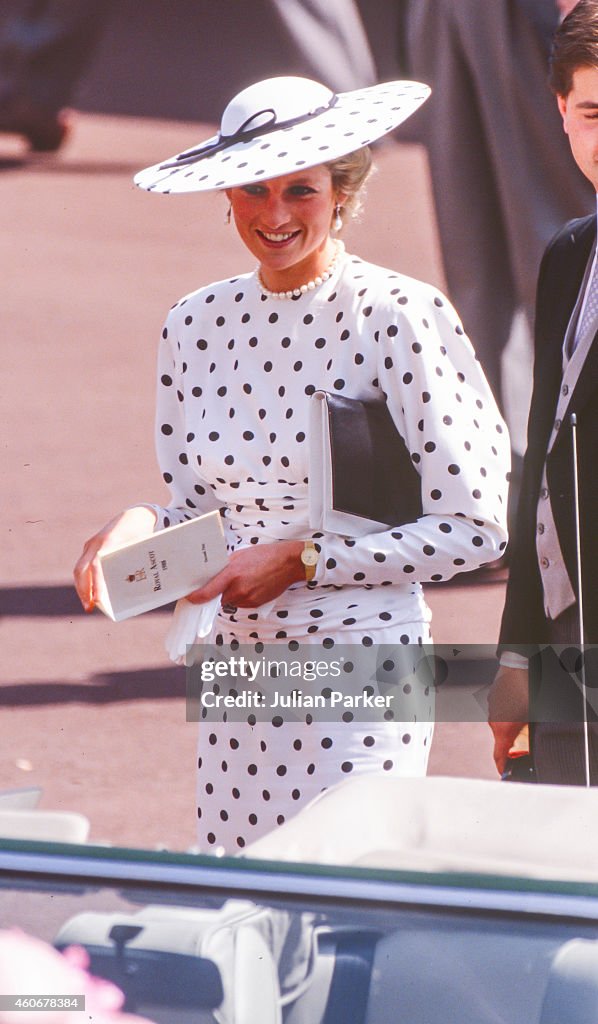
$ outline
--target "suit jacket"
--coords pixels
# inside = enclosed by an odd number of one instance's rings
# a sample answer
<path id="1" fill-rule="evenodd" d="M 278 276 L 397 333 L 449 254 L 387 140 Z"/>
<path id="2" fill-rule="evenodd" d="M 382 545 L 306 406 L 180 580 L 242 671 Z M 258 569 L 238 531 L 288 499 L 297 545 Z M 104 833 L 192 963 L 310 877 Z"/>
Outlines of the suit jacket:
<path id="1" fill-rule="evenodd" d="M 562 426 L 547 460 L 546 456 L 562 380 L 562 347 L 568 323 L 579 293 L 587 263 L 596 237 L 596 216 L 570 221 L 555 237 L 544 254 L 539 275 L 536 310 L 534 381 L 528 428 L 528 446 L 525 458 L 508 587 L 500 634 L 500 645 L 510 649 L 522 645 L 547 643 L 547 636 L 542 587 L 536 552 L 537 507 L 543 467 L 546 460 L 548 485 L 557 532 L 567 570 L 577 596 L 577 571 L 572 431 L 569 421 L 570 413 L 576 413 L 579 469 L 580 521 L 585 638 L 587 643 L 598 643 L 598 587 L 595 582 L 598 569 L 598 333 L 595 337 L 570 400 Z"/>

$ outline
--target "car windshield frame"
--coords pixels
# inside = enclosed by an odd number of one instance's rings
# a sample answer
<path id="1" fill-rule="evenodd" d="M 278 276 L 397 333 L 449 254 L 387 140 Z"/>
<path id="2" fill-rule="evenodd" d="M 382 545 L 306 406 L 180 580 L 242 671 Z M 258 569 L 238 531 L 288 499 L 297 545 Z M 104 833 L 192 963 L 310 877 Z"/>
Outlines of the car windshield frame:
<path id="1" fill-rule="evenodd" d="M 309 901 L 314 910 L 336 904 L 391 908 L 410 907 L 452 910 L 463 913 L 486 913 L 598 921 L 598 883 L 494 875 L 468 872 L 437 872 L 260 860 L 243 857 L 216 857 L 208 855 L 23 840 L 2 840 L 0 847 L 0 886 L 65 887 L 82 890 L 106 886 L 143 893 L 143 898 L 154 899 L 161 891 L 170 893 L 176 902 L 200 895 L 204 898 L 244 898 L 282 902 L 289 908 Z"/>

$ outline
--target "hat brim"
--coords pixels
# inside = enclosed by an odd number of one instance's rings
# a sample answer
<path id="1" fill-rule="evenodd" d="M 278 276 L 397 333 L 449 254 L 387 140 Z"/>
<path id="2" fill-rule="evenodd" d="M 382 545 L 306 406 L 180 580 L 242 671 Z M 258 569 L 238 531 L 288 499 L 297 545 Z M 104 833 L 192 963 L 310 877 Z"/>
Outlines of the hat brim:
<path id="1" fill-rule="evenodd" d="M 239 141 L 190 163 L 183 158 L 193 150 L 187 150 L 139 172 L 134 179 L 136 185 L 145 190 L 168 194 L 218 190 L 252 183 L 288 174 L 331 161 L 370 144 L 396 128 L 414 113 L 430 94 L 430 88 L 422 83 L 407 81 L 394 81 L 358 90 L 338 94 L 335 105 L 299 124 L 258 135 L 246 141 Z M 214 136 L 199 145 L 217 144 L 220 136 Z"/>

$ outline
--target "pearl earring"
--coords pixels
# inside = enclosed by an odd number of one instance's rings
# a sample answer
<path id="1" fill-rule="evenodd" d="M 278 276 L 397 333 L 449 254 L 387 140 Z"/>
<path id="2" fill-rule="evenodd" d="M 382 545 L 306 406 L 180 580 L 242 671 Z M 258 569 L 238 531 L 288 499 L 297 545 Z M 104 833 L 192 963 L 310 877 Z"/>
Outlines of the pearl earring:
<path id="1" fill-rule="evenodd" d="M 225 217 L 225 224 L 229 225 L 231 221 L 231 214 L 232 206 L 230 203 Z"/>
<path id="2" fill-rule="evenodd" d="M 335 206 L 334 215 L 333 227 L 336 232 L 341 230 L 343 226 L 343 221 L 341 215 L 341 211 L 342 207 L 338 204 Z"/>

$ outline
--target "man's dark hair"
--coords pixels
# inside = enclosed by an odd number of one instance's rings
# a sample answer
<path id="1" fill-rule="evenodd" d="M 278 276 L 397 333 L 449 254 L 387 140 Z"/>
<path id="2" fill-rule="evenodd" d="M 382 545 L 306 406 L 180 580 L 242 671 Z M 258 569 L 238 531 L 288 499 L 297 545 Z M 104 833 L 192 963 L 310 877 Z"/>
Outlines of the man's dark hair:
<path id="1" fill-rule="evenodd" d="M 554 39 L 550 64 L 550 85 L 557 95 L 567 96 L 572 89 L 574 72 L 581 67 L 592 67 L 598 69 L 598 0 L 580 0 L 557 29 Z"/>

